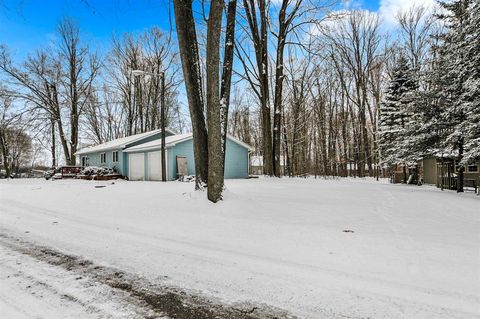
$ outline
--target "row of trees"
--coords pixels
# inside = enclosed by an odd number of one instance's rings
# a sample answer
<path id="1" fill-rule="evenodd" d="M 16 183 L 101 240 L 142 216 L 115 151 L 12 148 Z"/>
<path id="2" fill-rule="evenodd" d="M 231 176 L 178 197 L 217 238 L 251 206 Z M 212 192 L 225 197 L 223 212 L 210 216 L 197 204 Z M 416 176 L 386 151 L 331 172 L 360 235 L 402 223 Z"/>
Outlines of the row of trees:
<path id="1" fill-rule="evenodd" d="M 197 4 L 190 0 L 173 0 L 177 38 L 156 28 L 137 34 L 128 34 L 113 38 L 110 52 L 102 58 L 81 40 L 78 26 L 67 18 L 58 27 L 60 41 L 53 47 L 39 50 L 21 63 L 14 64 L 6 47 L 0 49 L 0 70 L 7 80 L 6 94 L 23 105 L 32 127 L 48 136 L 54 165 L 58 139 L 66 163 L 73 164 L 80 137 L 99 143 L 121 136 L 152 130 L 159 127 L 160 82 L 158 77 L 134 77 L 132 70 L 139 69 L 155 74 L 166 72 L 167 96 L 167 123 L 180 131 L 192 129 L 194 137 L 197 189 L 208 185 L 209 200 L 218 201 L 222 196 L 226 132 L 254 146 L 256 155 L 263 155 L 264 174 L 270 175 L 379 176 L 384 166 L 410 163 L 439 149 L 455 148 L 464 163 L 478 158 L 478 91 L 478 6 L 473 1 L 459 0 L 444 6 L 439 15 L 420 6 L 397 15 L 398 28 L 387 35 L 378 15 L 364 10 L 334 11 L 336 1 L 285 0 L 272 2 L 267 0 L 213 1 Z M 191 125 L 189 129 L 178 98 L 180 82 L 185 84 Z"/>

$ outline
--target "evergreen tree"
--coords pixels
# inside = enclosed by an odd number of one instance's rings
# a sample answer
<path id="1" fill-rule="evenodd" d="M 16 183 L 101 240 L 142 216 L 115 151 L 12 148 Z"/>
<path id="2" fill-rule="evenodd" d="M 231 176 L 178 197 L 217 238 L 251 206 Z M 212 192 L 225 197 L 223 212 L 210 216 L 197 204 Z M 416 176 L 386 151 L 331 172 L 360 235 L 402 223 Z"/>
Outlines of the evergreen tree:
<path id="1" fill-rule="evenodd" d="M 470 9 L 473 3 L 471 0 L 459 0 L 455 1 L 440 3 L 444 10 L 439 18 L 444 21 L 446 32 L 440 35 L 439 58 L 442 63 L 438 63 L 442 67 L 438 71 L 438 88 L 441 88 L 438 92 L 439 98 L 444 106 L 440 120 L 448 124 L 445 131 L 446 135 L 445 141 L 447 146 L 457 154 L 457 159 L 459 163 L 464 163 L 464 157 L 463 157 L 465 146 L 470 144 L 470 136 L 466 133 L 469 129 L 469 119 L 471 104 L 468 100 L 469 92 L 466 85 L 470 76 L 471 71 L 468 67 L 468 61 L 466 53 L 469 46 L 469 41 L 475 42 L 479 39 L 471 39 L 468 26 L 470 14 Z M 463 181 L 464 165 L 458 165 L 457 192 L 463 192 Z"/>
<path id="2" fill-rule="evenodd" d="M 415 93 L 417 88 L 417 84 L 414 78 L 413 71 L 404 55 L 400 55 L 393 73 L 383 101 L 380 106 L 380 110 L 378 134 L 382 163 L 389 166 L 400 164 L 406 165 L 407 159 L 409 153 L 408 146 L 403 142 L 406 138 L 406 130 L 409 126 L 413 115 L 411 112 L 413 108 Z"/>
<path id="3" fill-rule="evenodd" d="M 465 74 L 464 93 L 462 99 L 464 102 L 464 109 L 466 120 L 464 128 L 464 133 L 466 136 L 465 152 L 462 164 L 472 163 L 476 160 L 480 160 L 480 3 L 474 1 L 468 8 L 468 15 L 465 27 L 465 48 L 464 52 L 465 62 Z"/>

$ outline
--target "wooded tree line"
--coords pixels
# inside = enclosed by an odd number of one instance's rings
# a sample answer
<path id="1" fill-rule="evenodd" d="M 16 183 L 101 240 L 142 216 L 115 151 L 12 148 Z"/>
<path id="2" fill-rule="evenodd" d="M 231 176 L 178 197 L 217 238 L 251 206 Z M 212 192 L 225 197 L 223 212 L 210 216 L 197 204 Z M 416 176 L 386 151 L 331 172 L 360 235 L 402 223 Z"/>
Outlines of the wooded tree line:
<path id="1" fill-rule="evenodd" d="M 24 103 L 32 116 L 32 124 L 49 139 L 55 164 L 55 144 L 58 139 L 67 163 L 74 163 L 80 135 L 97 144 L 118 137 L 159 128 L 159 77 L 134 77 L 131 70 L 140 69 L 155 74 L 166 71 L 168 125 L 180 130 L 193 130 L 197 189 L 208 185 L 210 199 L 215 202 L 222 197 L 226 132 L 255 147 L 254 154 L 263 156 L 263 173 L 273 176 L 382 176 L 388 166 L 409 164 L 440 149 L 455 149 L 463 163 L 478 158 L 478 83 L 478 4 L 468 0 L 455 1 L 434 12 L 418 6 L 398 14 L 395 30 L 386 31 L 378 14 L 364 10 L 338 10 L 338 1 L 283 0 L 279 1 L 258 0 L 194 2 L 190 0 L 173 0 L 177 36 L 153 28 L 141 34 L 129 34 L 113 37 L 110 53 L 102 58 L 81 40 L 78 26 L 67 18 L 58 25 L 59 43 L 53 48 L 39 50 L 20 64 L 13 63 L 8 48 L 0 49 L 0 70 L 5 75 L 9 96 Z M 184 82 L 190 117 L 190 128 L 177 97 Z"/>
<path id="2" fill-rule="evenodd" d="M 5 119 L 4 124 L 8 130 L 16 130 L 19 125 L 18 114 L 24 114 L 21 118 L 21 127 L 50 150 L 53 167 L 62 162 L 74 166 L 77 162 L 75 154 L 79 147 L 108 141 L 112 139 L 159 128 L 160 83 L 161 79 L 155 75 L 165 72 L 166 109 L 168 125 L 183 130 L 185 125 L 185 117 L 177 100 L 178 94 L 178 87 L 181 81 L 178 58 L 171 35 L 154 27 L 140 34 L 126 34 L 113 37 L 110 51 L 101 57 L 89 44 L 82 40 L 79 26 L 71 19 L 65 18 L 58 25 L 57 32 L 58 40 L 28 55 L 24 61 L 16 62 L 10 49 L 4 45 L 0 45 L 0 69 L 3 84 L 2 97 L 9 100 L 9 107 L 15 106 L 15 112 L 9 112 L 16 121 Z M 142 70 L 154 76 L 135 77 L 132 70 Z M 8 104 L 2 103 L 2 111 L 6 110 Z"/>
<path id="3" fill-rule="evenodd" d="M 456 1 L 432 10 L 419 6 L 397 14 L 397 28 L 389 34 L 382 28 L 379 16 L 374 13 L 362 10 L 336 12 L 316 21 L 300 41 L 293 36 L 287 40 L 287 57 L 283 63 L 284 77 L 283 106 L 281 110 L 281 134 L 284 174 L 291 176 L 320 175 L 327 176 L 387 176 L 396 165 L 415 166 L 423 157 L 442 152 L 453 155 L 462 165 L 479 159 L 478 140 L 479 136 L 478 77 L 478 49 L 479 41 L 478 4 L 473 1 Z M 262 117 L 261 81 L 254 78 L 263 71 L 254 68 L 256 61 L 241 48 L 239 56 L 244 68 L 242 75 L 252 87 L 251 95 L 256 96 L 257 112 L 244 106 L 253 99 L 241 98 L 242 107 L 237 107 L 230 127 L 232 134 L 254 143 L 260 154 L 268 154 Z M 266 164 L 269 159 L 264 157 L 264 173 L 273 175 Z M 275 83 L 275 76 L 270 76 L 270 83 Z"/>

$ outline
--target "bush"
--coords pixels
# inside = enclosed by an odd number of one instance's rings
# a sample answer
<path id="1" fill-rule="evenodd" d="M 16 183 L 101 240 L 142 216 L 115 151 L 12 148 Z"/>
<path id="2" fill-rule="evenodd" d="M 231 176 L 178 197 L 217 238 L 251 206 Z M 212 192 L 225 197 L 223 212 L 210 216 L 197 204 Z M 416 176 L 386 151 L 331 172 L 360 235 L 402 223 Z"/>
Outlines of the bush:
<path id="1" fill-rule="evenodd" d="M 96 175 L 102 175 L 100 176 L 109 175 L 114 175 L 118 173 L 113 169 L 109 167 L 103 167 L 91 166 L 87 166 L 81 170 L 81 175 L 91 176 Z"/>

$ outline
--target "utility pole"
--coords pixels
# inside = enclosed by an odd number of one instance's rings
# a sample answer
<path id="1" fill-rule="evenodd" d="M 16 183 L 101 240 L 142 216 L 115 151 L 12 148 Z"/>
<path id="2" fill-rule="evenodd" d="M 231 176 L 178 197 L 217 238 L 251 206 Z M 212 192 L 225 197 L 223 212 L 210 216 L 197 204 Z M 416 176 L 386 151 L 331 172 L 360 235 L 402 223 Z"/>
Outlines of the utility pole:
<path id="1" fill-rule="evenodd" d="M 161 105 L 160 113 L 161 139 L 161 154 L 162 176 L 162 182 L 166 182 L 166 166 L 165 143 L 165 132 L 166 128 L 165 113 L 165 74 L 166 73 L 162 72 L 160 73 L 161 79 Z"/>
<path id="2" fill-rule="evenodd" d="M 162 182 L 167 182 L 166 175 L 166 167 L 165 144 L 165 132 L 166 128 L 165 109 L 165 72 L 155 73 L 148 72 L 141 70 L 132 70 L 132 73 L 135 77 L 148 75 L 153 76 L 160 77 L 161 83 L 161 90 L 160 95 L 161 93 L 160 110 L 160 118 L 161 140 L 161 160 Z"/>

